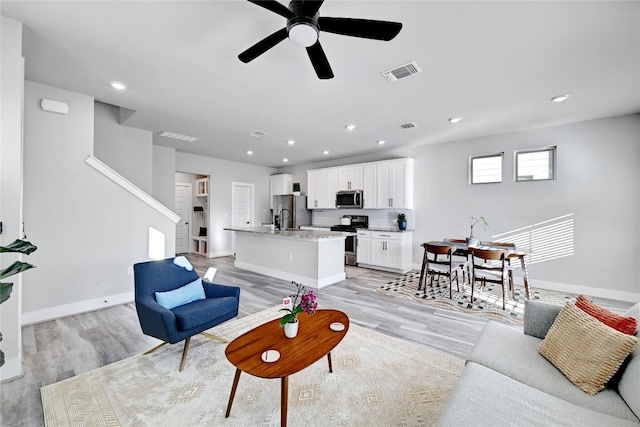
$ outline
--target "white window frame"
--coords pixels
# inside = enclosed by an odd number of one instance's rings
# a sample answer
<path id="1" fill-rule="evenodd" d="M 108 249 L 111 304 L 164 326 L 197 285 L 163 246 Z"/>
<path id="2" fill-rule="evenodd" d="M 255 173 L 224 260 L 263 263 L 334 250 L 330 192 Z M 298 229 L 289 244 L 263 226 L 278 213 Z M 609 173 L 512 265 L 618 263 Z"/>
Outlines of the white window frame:
<path id="1" fill-rule="evenodd" d="M 557 146 L 548 146 L 548 147 L 532 149 L 516 150 L 514 152 L 514 182 L 526 182 L 547 181 L 551 181 L 556 180 L 557 174 Z M 519 155 L 524 154 L 537 153 L 539 152 L 550 152 L 552 156 L 550 173 L 551 177 L 547 178 L 541 178 L 537 179 L 533 178 L 529 179 L 520 178 L 518 171 L 519 171 Z"/>
<path id="2" fill-rule="evenodd" d="M 502 182 L 504 169 L 503 164 L 504 156 L 504 152 L 499 152 L 497 153 L 469 156 L 469 184 L 471 185 L 494 184 Z M 474 163 L 474 160 L 480 159 L 491 158 L 500 157 L 500 181 L 480 182 L 474 182 L 474 171 L 473 167 Z"/>

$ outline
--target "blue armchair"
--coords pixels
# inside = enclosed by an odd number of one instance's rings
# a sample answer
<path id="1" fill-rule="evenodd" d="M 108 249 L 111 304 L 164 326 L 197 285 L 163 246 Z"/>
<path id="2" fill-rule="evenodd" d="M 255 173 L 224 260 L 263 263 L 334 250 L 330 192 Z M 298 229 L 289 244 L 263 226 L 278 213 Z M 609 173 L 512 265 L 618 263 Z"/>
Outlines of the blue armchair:
<path id="1" fill-rule="evenodd" d="M 157 302 L 155 293 L 171 291 L 193 282 L 199 278 L 195 270 L 189 271 L 185 268 L 174 263 L 174 258 L 134 264 L 135 304 L 138 316 L 143 333 L 164 341 L 164 342 L 143 354 L 148 354 L 169 343 L 173 344 L 185 340 L 180 368 L 183 372 L 191 336 L 201 334 L 225 342 L 229 341 L 205 332 L 208 329 L 238 315 L 240 288 L 209 283 L 202 281 L 206 299 L 201 299 L 169 309 L 164 307 Z"/>

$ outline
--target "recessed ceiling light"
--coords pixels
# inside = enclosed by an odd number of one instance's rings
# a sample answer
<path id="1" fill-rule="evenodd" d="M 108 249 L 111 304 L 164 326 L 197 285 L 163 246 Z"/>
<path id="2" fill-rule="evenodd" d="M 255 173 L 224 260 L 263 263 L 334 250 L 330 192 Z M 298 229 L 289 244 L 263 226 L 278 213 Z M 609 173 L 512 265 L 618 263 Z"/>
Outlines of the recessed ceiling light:
<path id="1" fill-rule="evenodd" d="M 452 117 L 447 120 L 451 123 L 457 123 L 461 121 L 462 119 L 462 117 Z"/>
<path id="2" fill-rule="evenodd" d="M 253 151 L 251 150 L 247 150 L 246 153 L 248 155 L 252 155 L 253 153 Z"/>
<path id="3" fill-rule="evenodd" d="M 296 141 L 294 140 L 289 140 L 286 142 L 290 145 L 294 145 Z"/>
<path id="4" fill-rule="evenodd" d="M 329 150 L 325 150 L 321 153 L 324 155 L 328 155 L 330 152 Z"/>
<path id="5" fill-rule="evenodd" d="M 379 140 L 376 142 L 380 145 L 382 145 L 386 143 L 386 141 L 384 140 Z"/>
<path id="6" fill-rule="evenodd" d="M 288 163 L 288 158 L 283 158 L 282 161 L 286 163 L 287 161 Z"/>
<path id="7" fill-rule="evenodd" d="M 109 82 L 109 84 L 111 87 L 117 90 L 125 90 L 127 87 L 127 85 L 121 82 L 117 81 L 113 81 Z"/>
<path id="8" fill-rule="evenodd" d="M 349 124 L 345 126 L 346 129 L 350 131 L 354 130 L 355 128 L 356 130 L 357 125 L 353 124 Z"/>
<path id="9" fill-rule="evenodd" d="M 558 103 L 566 101 L 570 96 L 569 94 L 565 94 L 561 95 L 555 96 L 551 98 L 551 101 L 554 102 Z"/>

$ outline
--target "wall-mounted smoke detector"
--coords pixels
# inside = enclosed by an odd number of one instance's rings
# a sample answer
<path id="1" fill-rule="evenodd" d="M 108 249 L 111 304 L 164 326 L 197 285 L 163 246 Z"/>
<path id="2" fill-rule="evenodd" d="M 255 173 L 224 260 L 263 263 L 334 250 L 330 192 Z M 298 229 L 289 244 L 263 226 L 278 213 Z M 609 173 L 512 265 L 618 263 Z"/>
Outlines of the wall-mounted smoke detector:
<path id="1" fill-rule="evenodd" d="M 255 130 L 257 131 L 250 132 L 248 135 L 252 137 L 258 138 L 263 136 L 267 134 L 266 133 L 261 131 Z"/>
<path id="2" fill-rule="evenodd" d="M 415 61 L 411 62 L 403 65 L 381 73 L 382 75 L 387 81 L 392 82 L 402 79 L 421 72 L 420 68 L 418 66 Z"/>
<path id="3" fill-rule="evenodd" d="M 197 137 L 195 137 L 179 134 L 172 132 L 167 131 L 164 131 L 158 135 L 160 136 L 181 140 L 189 142 L 193 142 L 200 139 Z"/>
<path id="4" fill-rule="evenodd" d="M 399 127 L 406 130 L 407 129 L 409 129 L 417 127 L 418 126 L 414 123 L 412 122 L 408 122 L 410 123 L 400 124 Z"/>

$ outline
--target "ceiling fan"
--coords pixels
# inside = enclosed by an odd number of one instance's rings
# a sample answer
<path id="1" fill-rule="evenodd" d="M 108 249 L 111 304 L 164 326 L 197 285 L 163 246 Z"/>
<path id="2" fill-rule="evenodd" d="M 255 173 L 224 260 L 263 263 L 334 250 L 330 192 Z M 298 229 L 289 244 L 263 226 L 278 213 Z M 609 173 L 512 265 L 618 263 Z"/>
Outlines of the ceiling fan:
<path id="1" fill-rule="evenodd" d="M 238 58 L 246 64 L 261 55 L 288 37 L 295 44 L 306 48 L 309 57 L 318 77 L 322 79 L 332 79 L 334 75 L 318 38 L 320 31 L 355 37 L 389 41 L 393 39 L 400 31 L 402 27 L 401 23 L 386 21 L 347 18 L 319 17 L 319 10 L 325 0 L 292 0 L 287 7 L 275 0 L 247 0 L 287 19 L 287 26 L 273 33 L 238 55 Z"/>

